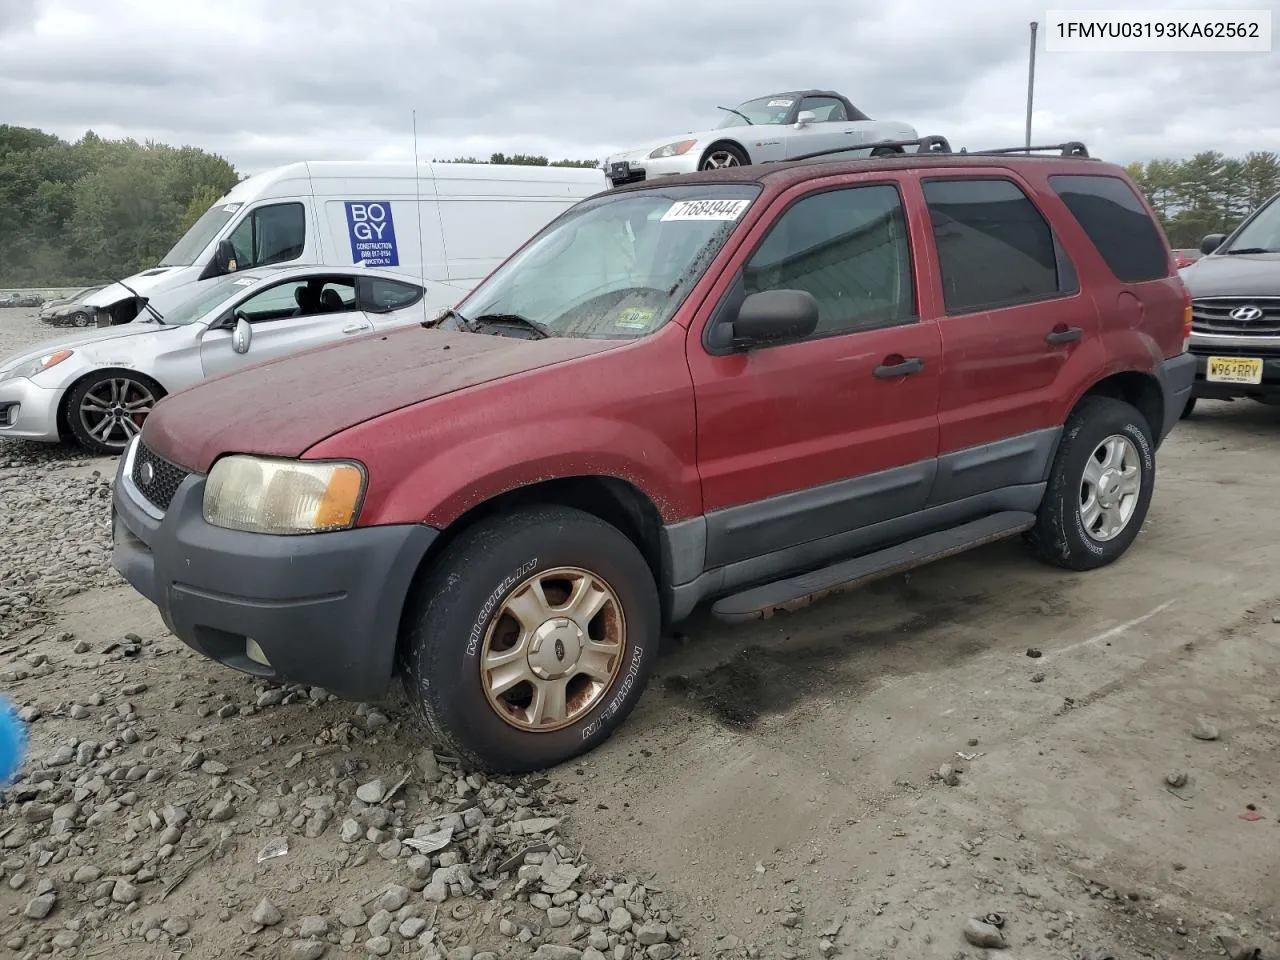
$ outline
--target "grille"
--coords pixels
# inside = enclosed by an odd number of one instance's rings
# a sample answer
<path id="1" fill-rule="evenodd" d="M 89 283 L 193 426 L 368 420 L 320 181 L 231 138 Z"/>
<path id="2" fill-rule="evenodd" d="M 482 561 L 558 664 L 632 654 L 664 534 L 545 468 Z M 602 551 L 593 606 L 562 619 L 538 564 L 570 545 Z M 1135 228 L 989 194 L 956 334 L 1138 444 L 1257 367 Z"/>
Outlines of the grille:
<path id="1" fill-rule="evenodd" d="M 1280 298 L 1206 298 L 1192 300 L 1193 329 L 1201 332 L 1239 335 L 1280 335 Z M 1247 311 L 1244 318 L 1233 317 L 1232 313 L 1243 308 Z M 1257 317 L 1248 315 L 1258 311 Z"/>
<path id="2" fill-rule="evenodd" d="M 188 476 L 189 472 L 171 463 L 152 452 L 145 444 L 139 443 L 136 452 L 132 475 L 133 483 L 146 498 L 162 510 L 168 509 L 181 482 Z"/>

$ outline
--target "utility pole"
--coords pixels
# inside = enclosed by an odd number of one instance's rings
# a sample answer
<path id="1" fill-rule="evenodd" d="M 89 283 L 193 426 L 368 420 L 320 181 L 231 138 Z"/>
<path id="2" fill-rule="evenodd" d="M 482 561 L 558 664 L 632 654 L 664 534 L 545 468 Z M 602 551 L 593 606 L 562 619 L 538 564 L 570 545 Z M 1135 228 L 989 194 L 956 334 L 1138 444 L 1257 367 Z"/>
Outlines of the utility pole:
<path id="1" fill-rule="evenodd" d="M 1029 64 L 1026 110 L 1025 147 L 1029 153 L 1031 145 L 1031 136 L 1036 49 L 1036 38 L 1038 26 L 1038 22 L 1032 21 L 1030 25 L 1030 41 Z"/>

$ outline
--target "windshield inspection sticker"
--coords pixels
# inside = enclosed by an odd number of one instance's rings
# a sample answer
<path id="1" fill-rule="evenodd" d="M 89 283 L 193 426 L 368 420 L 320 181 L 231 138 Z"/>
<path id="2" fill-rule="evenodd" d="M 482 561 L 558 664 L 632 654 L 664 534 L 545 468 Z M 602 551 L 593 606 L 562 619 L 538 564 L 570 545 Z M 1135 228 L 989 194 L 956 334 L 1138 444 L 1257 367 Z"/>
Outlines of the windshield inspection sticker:
<path id="1" fill-rule="evenodd" d="M 775 99 L 768 102 L 768 107 L 790 107 L 795 101 L 788 99 Z"/>
<path id="2" fill-rule="evenodd" d="M 621 311 L 615 321 L 615 326 L 623 329 L 642 330 L 647 328 L 654 315 L 654 311 L 636 308 L 628 308 Z"/>
<path id="3" fill-rule="evenodd" d="M 738 219 L 751 201 L 741 200 L 704 200 L 682 201 L 675 204 L 662 216 L 661 221 L 732 221 Z"/>

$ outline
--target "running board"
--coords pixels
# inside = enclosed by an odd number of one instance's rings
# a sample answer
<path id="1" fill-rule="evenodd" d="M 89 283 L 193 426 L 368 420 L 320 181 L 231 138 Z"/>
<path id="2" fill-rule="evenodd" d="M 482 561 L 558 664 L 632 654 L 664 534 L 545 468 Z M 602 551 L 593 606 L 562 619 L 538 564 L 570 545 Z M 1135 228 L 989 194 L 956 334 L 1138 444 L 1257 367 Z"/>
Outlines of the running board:
<path id="1" fill-rule="evenodd" d="M 776 612 L 800 609 L 831 594 L 849 590 L 878 579 L 914 568 L 992 542 L 1024 532 L 1035 524 L 1035 515 L 1028 512 L 1010 511 L 996 514 L 947 530 L 931 534 L 866 555 L 847 560 L 807 573 L 753 588 L 721 599 L 712 606 L 712 615 L 721 620 L 733 622 L 769 618 Z"/>

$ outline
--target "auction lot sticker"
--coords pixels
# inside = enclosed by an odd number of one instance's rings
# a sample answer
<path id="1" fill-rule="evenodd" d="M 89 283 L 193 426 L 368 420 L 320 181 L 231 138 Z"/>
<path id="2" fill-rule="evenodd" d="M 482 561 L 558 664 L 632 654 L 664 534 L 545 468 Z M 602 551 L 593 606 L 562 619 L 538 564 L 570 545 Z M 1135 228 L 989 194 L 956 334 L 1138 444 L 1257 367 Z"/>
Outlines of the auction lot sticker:
<path id="1" fill-rule="evenodd" d="M 677 202 L 661 218 L 662 222 L 673 221 L 732 221 L 738 219 L 749 204 L 749 200 L 739 199 L 735 200 L 694 200 Z"/>

